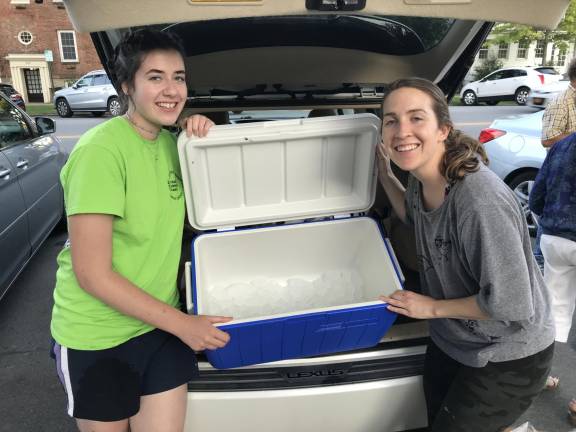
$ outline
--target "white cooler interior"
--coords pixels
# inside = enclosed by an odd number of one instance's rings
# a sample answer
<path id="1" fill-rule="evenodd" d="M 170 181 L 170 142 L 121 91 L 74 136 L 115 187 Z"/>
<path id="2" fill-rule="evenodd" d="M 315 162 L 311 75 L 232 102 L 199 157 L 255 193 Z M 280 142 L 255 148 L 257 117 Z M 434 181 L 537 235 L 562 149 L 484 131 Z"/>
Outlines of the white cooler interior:
<path id="1" fill-rule="evenodd" d="M 194 263 L 196 299 L 196 309 L 199 314 L 232 315 L 237 320 L 322 308 L 339 309 L 339 306 L 369 302 L 373 304 L 380 294 L 389 294 L 402 286 L 393 264 L 393 257 L 389 253 L 376 222 L 369 218 L 357 218 L 289 225 L 203 235 L 197 238 L 194 244 Z M 342 285 L 334 288 L 334 279 L 342 279 Z M 351 289 L 345 288 L 351 278 Z M 312 287 L 314 292 L 308 292 Z"/>

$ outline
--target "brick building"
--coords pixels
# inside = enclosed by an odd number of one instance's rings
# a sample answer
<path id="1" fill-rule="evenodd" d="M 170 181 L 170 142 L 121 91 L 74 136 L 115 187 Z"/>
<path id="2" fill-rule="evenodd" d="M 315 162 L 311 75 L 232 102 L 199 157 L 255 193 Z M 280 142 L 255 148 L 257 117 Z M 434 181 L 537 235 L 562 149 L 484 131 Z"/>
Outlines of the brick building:
<path id="1" fill-rule="evenodd" d="M 74 81 L 89 71 L 102 68 L 89 34 L 78 33 L 74 30 L 61 0 L 0 0 L 0 14 L 2 24 L 0 28 L 0 81 L 11 83 L 22 95 L 27 102 L 51 102 L 54 90 L 64 86 L 66 82 Z"/>

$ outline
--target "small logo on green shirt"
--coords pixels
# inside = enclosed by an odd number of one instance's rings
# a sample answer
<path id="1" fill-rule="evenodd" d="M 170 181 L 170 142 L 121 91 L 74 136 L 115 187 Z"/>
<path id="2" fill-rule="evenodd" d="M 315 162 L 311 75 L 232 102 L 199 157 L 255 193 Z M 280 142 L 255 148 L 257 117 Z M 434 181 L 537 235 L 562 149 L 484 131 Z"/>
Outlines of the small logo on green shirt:
<path id="1" fill-rule="evenodd" d="M 183 190 L 182 181 L 180 177 L 175 172 L 171 170 L 169 174 L 168 185 L 170 193 L 170 197 L 175 200 L 177 200 L 181 198 L 183 194 Z"/>

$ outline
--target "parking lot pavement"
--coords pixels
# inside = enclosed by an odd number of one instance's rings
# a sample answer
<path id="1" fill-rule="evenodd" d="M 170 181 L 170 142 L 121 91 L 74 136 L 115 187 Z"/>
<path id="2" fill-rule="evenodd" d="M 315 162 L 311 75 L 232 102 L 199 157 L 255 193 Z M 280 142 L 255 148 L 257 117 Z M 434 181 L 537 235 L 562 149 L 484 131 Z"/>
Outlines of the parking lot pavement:
<path id="1" fill-rule="evenodd" d="M 547 390 L 543 391 L 535 402 L 527 412 L 521 419 L 518 424 L 528 421 L 535 427 L 538 432 L 576 432 L 576 428 L 569 424 L 567 414 L 567 404 L 572 398 L 576 398 L 576 375 L 573 370 L 576 365 L 576 331 L 573 330 L 576 326 L 576 320 L 573 320 L 573 325 L 571 334 L 568 343 L 556 343 L 555 348 L 555 356 L 552 375 L 559 377 L 560 381 L 560 385 L 554 390 Z"/>

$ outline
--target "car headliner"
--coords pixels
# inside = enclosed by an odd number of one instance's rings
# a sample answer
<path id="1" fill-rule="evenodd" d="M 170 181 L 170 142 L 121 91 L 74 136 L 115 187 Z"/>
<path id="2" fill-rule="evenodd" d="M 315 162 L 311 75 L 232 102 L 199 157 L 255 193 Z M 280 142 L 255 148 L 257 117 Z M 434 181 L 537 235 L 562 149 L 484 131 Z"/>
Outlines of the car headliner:
<path id="1" fill-rule="evenodd" d="M 91 32 L 117 28 L 187 21 L 196 21 L 253 16 L 269 16 L 304 15 L 318 12 L 307 10 L 305 0 L 153 0 L 63 0 L 76 30 L 83 32 Z M 387 0 L 367 0 L 365 8 L 360 13 L 370 15 L 396 15 L 428 17 L 446 17 L 467 20 L 474 20 L 515 22 L 552 29 L 556 27 L 571 0 Z"/>

